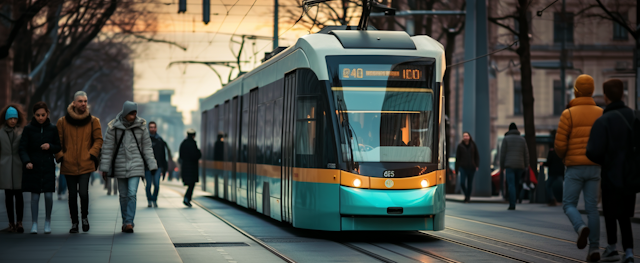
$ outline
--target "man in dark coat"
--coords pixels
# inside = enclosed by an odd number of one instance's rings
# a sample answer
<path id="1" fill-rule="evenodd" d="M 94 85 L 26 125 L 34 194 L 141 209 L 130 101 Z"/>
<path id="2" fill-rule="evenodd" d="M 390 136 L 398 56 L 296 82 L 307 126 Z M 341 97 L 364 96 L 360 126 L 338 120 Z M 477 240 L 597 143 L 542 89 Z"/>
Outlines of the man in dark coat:
<path id="1" fill-rule="evenodd" d="M 543 165 L 548 167 L 548 178 L 546 182 L 546 188 L 547 202 L 549 206 L 557 206 L 557 201 L 554 195 L 554 188 L 553 186 L 558 179 L 562 182 L 565 172 L 565 168 L 564 164 L 562 160 L 555 151 L 554 147 L 554 143 L 551 143 L 549 149 L 546 161 Z M 556 130 L 552 130 L 551 133 L 552 142 L 555 141 Z"/>
<path id="2" fill-rule="evenodd" d="M 517 191 L 516 192 L 517 179 L 526 171 L 528 171 L 529 163 L 529 159 L 528 148 L 525 140 L 519 132 L 515 123 L 510 123 L 509 130 L 505 135 L 500 148 L 500 168 L 501 174 L 505 174 L 507 182 L 509 195 L 509 205 L 508 210 L 515 210 Z"/>
<path id="3" fill-rule="evenodd" d="M 168 165 L 167 156 L 171 156 L 171 153 L 166 143 L 163 139 L 157 132 L 157 125 L 154 121 L 148 123 L 150 138 L 152 143 L 152 147 L 157 164 L 159 169 L 153 175 L 150 170 L 145 170 L 145 176 L 147 184 L 145 189 L 148 201 L 148 207 L 157 207 L 157 199 L 159 191 L 159 184 L 161 174 L 164 181 L 166 174 L 168 171 Z M 151 190 L 151 185 L 155 186 L 153 192 Z"/>
<path id="4" fill-rule="evenodd" d="M 608 246 L 602 256 L 602 261 L 617 261 L 620 257 L 616 249 L 617 237 L 617 230 L 616 221 L 619 225 L 622 238 L 622 245 L 625 251 L 624 263 L 633 262 L 633 235 L 630 218 L 634 216 L 635 202 L 635 194 L 625 194 L 623 190 L 624 179 L 625 156 L 627 152 L 627 148 L 631 143 L 632 132 L 630 127 L 634 119 L 634 112 L 623 103 L 622 98 L 624 93 L 623 82 L 617 79 L 613 79 L 603 83 L 603 89 L 605 96 L 606 108 L 603 115 L 597 119 L 592 128 L 588 142 L 586 155 L 591 161 L 601 165 L 601 185 L 603 210 L 607 235 Z"/>
<path id="5" fill-rule="evenodd" d="M 455 171 L 457 171 L 460 177 L 461 188 L 465 196 L 464 202 L 466 203 L 470 202 L 470 197 L 472 190 L 474 174 L 478 170 L 479 164 L 479 156 L 476 145 L 471 136 L 469 132 L 463 132 L 463 139 L 460 143 L 457 148 L 456 154 Z"/>
<path id="6" fill-rule="evenodd" d="M 186 192 L 183 203 L 190 208 L 192 206 L 190 202 L 191 201 L 195 185 L 199 180 L 198 171 L 198 162 L 201 157 L 201 153 L 197 146 L 195 139 L 196 133 L 192 128 L 187 131 L 187 138 L 181 143 L 180 148 L 180 154 L 182 177 L 184 185 L 189 187 Z"/>

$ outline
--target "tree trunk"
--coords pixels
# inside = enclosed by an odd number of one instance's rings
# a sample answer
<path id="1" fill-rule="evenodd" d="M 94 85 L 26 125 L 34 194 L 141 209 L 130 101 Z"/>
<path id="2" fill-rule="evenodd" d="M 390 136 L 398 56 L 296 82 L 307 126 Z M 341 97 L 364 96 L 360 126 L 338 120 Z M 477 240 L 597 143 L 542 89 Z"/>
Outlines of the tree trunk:
<path id="1" fill-rule="evenodd" d="M 449 121 L 446 124 L 446 133 L 445 133 L 447 145 L 449 145 L 447 152 L 447 156 L 450 151 L 452 147 L 455 147 L 455 142 L 451 142 L 450 138 L 452 135 L 451 127 L 451 123 L 452 119 L 450 115 L 450 107 L 457 107 L 457 105 L 451 103 L 450 98 L 451 90 L 450 86 L 451 80 L 451 72 L 452 68 L 447 68 L 443 77 L 443 83 L 445 95 L 445 115 L 449 117 Z M 445 60 L 447 64 L 452 64 L 452 60 L 455 44 L 455 39 L 458 33 L 447 32 L 446 36 L 445 55 Z M 448 163 L 448 155 L 447 157 L 447 165 Z"/>
<path id="2" fill-rule="evenodd" d="M 519 19 L 519 47 L 517 51 L 520 61 L 520 66 L 522 93 L 522 99 L 525 129 L 525 137 L 529 152 L 529 162 L 537 176 L 536 164 L 537 162 L 536 136 L 536 132 L 534 120 L 534 100 L 532 82 L 532 72 L 530 48 L 529 35 L 529 22 L 527 18 L 527 14 L 529 7 L 529 0 L 518 0 L 517 12 Z"/>
<path id="3" fill-rule="evenodd" d="M 27 22 L 27 24 L 19 30 L 13 45 L 13 63 L 14 81 L 12 89 L 12 100 L 23 105 L 29 104 L 29 98 L 31 90 L 31 82 L 28 76 L 30 72 L 31 64 L 32 44 L 32 31 L 30 28 L 30 22 Z M 14 18 L 21 17 L 28 8 L 27 1 L 16 1 L 13 7 L 14 13 Z"/>

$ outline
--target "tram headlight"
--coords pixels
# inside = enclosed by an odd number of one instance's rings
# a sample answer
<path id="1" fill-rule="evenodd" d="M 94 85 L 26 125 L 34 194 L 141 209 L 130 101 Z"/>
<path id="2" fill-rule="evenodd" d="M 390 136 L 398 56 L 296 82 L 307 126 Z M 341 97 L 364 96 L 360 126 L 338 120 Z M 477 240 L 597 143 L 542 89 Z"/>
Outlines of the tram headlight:
<path id="1" fill-rule="evenodd" d="M 360 187 L 362 183 L 360 179 L 356 179 L 353 181 L 353 185 L 356 187 Z"/>
<path id="2" fill-rule="evenodd" d="M 421 181 L 421 185 L 424 189 L 425 188 L 428 186 L 428 182 L 426 179 Z"/>

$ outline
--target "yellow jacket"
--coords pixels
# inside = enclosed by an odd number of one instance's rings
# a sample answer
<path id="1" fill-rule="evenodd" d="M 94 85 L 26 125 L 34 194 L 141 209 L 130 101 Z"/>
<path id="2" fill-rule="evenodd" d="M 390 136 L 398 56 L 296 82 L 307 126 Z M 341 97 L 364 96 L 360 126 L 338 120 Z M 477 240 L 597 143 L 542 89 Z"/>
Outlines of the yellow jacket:
<path id="1" fill-rule="evenodd" d="M 571 101 L 568 109 L 564 110 L 561 116 L 554 144 L 556 153 L 563 161 L 566 166 L 591 165 L 597 165 L 589 160 L 586 156 L 586 148 L 589 138 L 591 129 L 594 123 L 602 115 L 603 110 L 595 104 L 593 98 L 589 97 L 578 97 Z"/>

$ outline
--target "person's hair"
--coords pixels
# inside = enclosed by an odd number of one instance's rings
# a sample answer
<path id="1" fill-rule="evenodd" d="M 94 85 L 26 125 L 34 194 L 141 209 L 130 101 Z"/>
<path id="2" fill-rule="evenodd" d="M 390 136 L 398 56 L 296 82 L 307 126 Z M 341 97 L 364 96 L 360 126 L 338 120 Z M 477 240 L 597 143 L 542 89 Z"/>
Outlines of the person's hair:
<path id="1" fill-rule="evenodd" d="M 622 81 L 618 79 L 611 79 L 603 83 L 603 91 L 606 96 L 610 101 L 614 102 L 621 101 L 624 94 L 624 85 Z"/>
<path id="2" fill-rule="evenodd" d="M 148 123 L 149 128 L 152 124 L 156 126 L 157 129 L 157 125 L 156 122 L 152 121 Z"/>
<path id="3" fill-rule="evenodd" d="M 14 107 L 18 112 L 18 121 L 16 125 L 16 127 L 21 127 L 25 125 L 26 123 L 26 114 L 23 109 L 23 108 L 20 104 L 14 103 L 10 103 L 4 107 L 0 113 L 0 126 L 5 125 L 6 121 L 5 119 L 6 113 L 9 107 Z"/>
<path id="4" fill-rule="evenodd" d="M 33 114 L 35 114 L 37 110 L 42 109 L 44 109 L 48 115 L 50 112 L 50 111 L 46 103 L 42 101 L 40 101 L 35 104 L 32 109 L 33 110 Z"/>
<path id="5" fill-rule="evenodd" d="M 78 91 L 74 94 L 73 99 L 73 101 L 75 101 L 77 97 L 82 96 L 87 97 L 87 93 L 83 91 Z"/>

